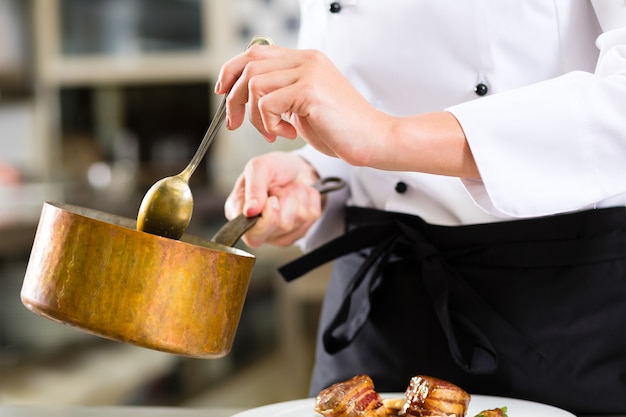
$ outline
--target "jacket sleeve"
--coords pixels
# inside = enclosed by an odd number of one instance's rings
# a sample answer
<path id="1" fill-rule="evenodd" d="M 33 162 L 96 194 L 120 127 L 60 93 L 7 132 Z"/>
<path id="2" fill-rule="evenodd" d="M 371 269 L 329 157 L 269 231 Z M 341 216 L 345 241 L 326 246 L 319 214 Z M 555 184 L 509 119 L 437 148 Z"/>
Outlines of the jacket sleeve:
<path id="1" fill-rule="evenodd" d="M 626 0 L 597 0 L 593 4 L 603 31 L 596 42 L 600 52 L 595 72 L 572 72 L 550 80 L 447 108 L 458 119 L 465 133 L 481 175 L 481 180 L 463 180 L 465 186 L 476 203 L 489 213 L 502 217 L 529 217 L 547 215 L 609 205 L 612 200 L 626 193 Z"/>

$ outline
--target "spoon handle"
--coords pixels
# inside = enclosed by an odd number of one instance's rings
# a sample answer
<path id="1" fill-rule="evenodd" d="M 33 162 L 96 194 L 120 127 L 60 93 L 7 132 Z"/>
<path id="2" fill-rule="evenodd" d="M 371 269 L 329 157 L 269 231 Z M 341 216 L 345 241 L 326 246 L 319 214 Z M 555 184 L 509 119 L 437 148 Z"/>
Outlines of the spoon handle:
<path id="1" fill-rule="evenodd" d="M 246 233 L 249 229 L 253 227 L 261 216 L 260 214 L 252 217 L 247 217 L 242 213 L 222 226 L 216 233 L 210 241 L 226 246 L 233 246 L 238 242 L 242 235 Z M 345 182 L 341 178 L 335 177 L 327 177 L 319 180 L 311 186 L 321 194 L 323 194 L 341 189 L 345 186 Z"/>
<path id="2" fill-rule="evenodd" d="M 193 157 L 187 166 L 179 175 L 187 182 L 201 161 L 225 120 L 226 110 L 226 95 L 224 95 L 213 118 L 209 127 L 206 132 L 202 141 Z"/>
<path id="3" fill-rule="evenodd" d="M 187 182 L 194 172 L 201 161 L 225 120 L 226 114 L 226 101 L 228 93 L 225 93 L 213 118 L 195 154 L 187 166 L 179 175 Z M 254 36 L 247 45 L 246 50 L 255 45 L 272 45 L 273 41 L 269 37 L 261 36 Z"/>

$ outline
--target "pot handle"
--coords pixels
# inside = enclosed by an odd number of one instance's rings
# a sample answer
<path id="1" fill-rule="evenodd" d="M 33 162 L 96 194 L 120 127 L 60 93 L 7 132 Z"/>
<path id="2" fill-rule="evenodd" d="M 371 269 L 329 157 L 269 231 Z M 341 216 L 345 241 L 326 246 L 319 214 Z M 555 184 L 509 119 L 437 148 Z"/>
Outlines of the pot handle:
<path id="1" fill-rule="evenodd" d="M 249 217 L 244 216 L 243 213 L 228 222 L 217 231 L 211 240 L 216 243 L 226 246 L 234 246 L 247 231 L 255 225 L 261 214 L 255 216 Z M 344 187 L 345 183 L 341 178 L 335 177 L 327 177 L 319 180 L 311 186 L 323 194 L 337 190 L 338 190 Z"/>

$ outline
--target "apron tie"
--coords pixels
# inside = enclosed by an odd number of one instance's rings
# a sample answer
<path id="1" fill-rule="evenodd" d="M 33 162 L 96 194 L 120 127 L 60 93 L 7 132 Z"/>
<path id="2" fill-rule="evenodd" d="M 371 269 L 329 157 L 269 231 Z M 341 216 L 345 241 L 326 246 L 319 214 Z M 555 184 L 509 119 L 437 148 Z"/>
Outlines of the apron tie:
<path id="1" fill-rule="evenodd" d="M 462 277 L 458 276 L 448 264 L 447 259 L 474 253 L 482 248 L 467 248 L 447 251 L 444 255 L 430 242 L 419 229 L 398 218 L 387 222 L 370 224 L 357 227 L 328 243 L 280 268 L 280 272 L 286 280 L 290 281 L 327 262 L 348 254 L 370 248 L 361 266 L 350 280 L 339 309 L 322 335 L 325 350 L 330 354 L 338 352 L 350 344 L 368 319 L 372 296 L 381 283 L 385 265 L 393 260 L 392 255 L 399 253 L 416 261 L 420 267 L 420 275 L 431 299 L 439 322 L 447 338 L 449 350 L 456 364 L 468 372 L 476 374 L 487 374 L 495 372 L 498 364 L 498 351 L 522 362 L 543 360 L 543 354 L 534 347 L 531 342 L 518 332 L 484 301 Z M 497 348 L 490 336 L 497 336 Z"/>

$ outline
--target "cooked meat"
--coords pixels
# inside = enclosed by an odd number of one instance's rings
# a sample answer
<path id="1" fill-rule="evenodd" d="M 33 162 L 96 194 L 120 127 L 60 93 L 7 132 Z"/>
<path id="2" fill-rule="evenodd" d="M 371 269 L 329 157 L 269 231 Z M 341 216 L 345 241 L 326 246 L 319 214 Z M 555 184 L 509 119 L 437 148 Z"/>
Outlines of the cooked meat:
<path id="1" fill-rule="evenodd" d="M 450 416 L 455 417 L 465 417 L 471 396 L 459 387 L 447 381 L 432 377 L 426 376 L 415 376 L 411 380 L 405 394 L 406 398 L 402 409 L 399 414 L 402 417 Z"/>
<path id="2" fill-rule="evenodd" d="M 358 375 L 349 380 L 337 383 L 321 391 L 315 399 L 315 411 L 327 417 L 386 417 L 386 410 L 381 397 L 374 389 L 374 385 L 372 379 L 366 375 Z"/>

